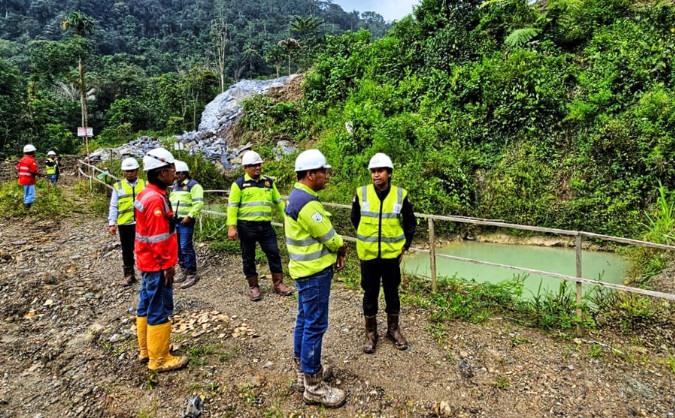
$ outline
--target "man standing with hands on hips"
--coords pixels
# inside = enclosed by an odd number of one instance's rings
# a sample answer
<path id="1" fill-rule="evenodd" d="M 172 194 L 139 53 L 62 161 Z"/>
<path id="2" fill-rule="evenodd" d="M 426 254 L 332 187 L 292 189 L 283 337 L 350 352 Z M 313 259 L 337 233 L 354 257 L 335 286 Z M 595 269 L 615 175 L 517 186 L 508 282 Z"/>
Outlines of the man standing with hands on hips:
<path id="1" fill-rule="evenodd" d="M 285 236 L 290 260 L 289 271 L 291 276 L 295 281 L 298 294 L 298 312 L 294 334 L 294 355 L 298 379 L 302 374 L 304 389 L 303 398 L 306 404 L 321 404 L 327 407 L 340 407 L 344 402 L 347 396 L 343 390 L 330 387 L 324 380 L 323 366 L 321 361 L 323 337 L 328 327 L 328 313 L 331 284 L 334 273 L 334 265 L 337 270 L 344 268 L 347 246 L 332 226 L 327 213 L 318 198 L 317 192 L 325 188 L 327 181 L 327 170 L 331 168 L 322 153 L 314 148 L 300 153 L 295 162 L 295 169 L 297 180 L 289 196 L 285 211 Z"/>
<path id="2" fill-rule="evenodd" d="M 259 286 L 258 275 L 256 270 L 255 255 L 256 243 L 259 243 L 267 258 L 272 278 L 274 291 L 283 296 L 289 296 L 294 292 L 283 283 L 282 264 L 276 234 L 271 223 L 273 206 L 284 212 L 284 203 L 272 177 L 261 175 L 263 161 L 259 154 L 253 151 L 247 151 L 242 158 L 245 174 L 232 183 L 227 212 L 228 238 L 232 240 L 239 239 L 242 253 L 243 271 L 249 287 L 249 297 L 251 301 L 258 301 L 262 299 Z"/>
<path id="3" fill-rule="evenodd" d="M 170 354 L 171 323 L 168 317 L 173 314 L 173 282 L 178 253 L 174 214 L 167 197 L 166 189 L 173 184 L 175 175 L 174 159 L 171 153 L 163 148 L 157 148 L 148 152 L 143 158 L 144 169 L 147 173 L 148 185 L 139 195 L 134 205 L 136 212 L 136 237 L 135 246 L 138 269 L 142 272 L 142 283 L 137 311 L 137 326 L 140 351 L 139 360 L 143 362 L 147 359 L 149 370 L 163 372 L 182 368 L 189 362 L 186 356 L 175 357 Z"/>
<path id="4" fill-rule="evenodd" d="M 384 290 L 387 318 L 387 337 L 393 341 L 396 348 L 400 350 L 407 350 L 408 344 L 399 327 L 400 300 L 398 290 L 401 281 L 400 264 L 405 253 L 410 248 L 416 227 L 416 221 L 412 205 L 408 199 L 406 190 L 389 184 L 393 171 L 393 164 L 390 158 L 382 153 L 377 153 L 371 158 L 368 168 L 371 173 L 372 184 L 358 188 L 353 200 L 351 220 L 357 231 L 357 254 L 361 262 L 361 285 L 364 291 L 363 308 L 365 319 L 365 337 L 363 352 L 370 354 L 374 352 L 378 338 L 377 329 L 377 319 L 380 279 Z"/>

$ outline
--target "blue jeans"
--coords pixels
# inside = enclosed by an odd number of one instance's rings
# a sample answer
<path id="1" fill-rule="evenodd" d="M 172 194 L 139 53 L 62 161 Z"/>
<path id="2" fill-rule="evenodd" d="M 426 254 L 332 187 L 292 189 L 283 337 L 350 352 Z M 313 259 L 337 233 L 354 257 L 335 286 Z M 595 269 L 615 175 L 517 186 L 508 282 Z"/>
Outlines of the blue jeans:
<path id="1" fill-rule="evenodd" d="M 301 359 L 301 368 L 304 373 L 314 374 L 321 370 L 321 357 L 323 336 L 328 328 L 328 317 L 330 292 L 333 275 L 333 267 L 331 266 L 313 275 L 295 280 L 298 298 L 298 312 L 294 334 L 294 356 Z"/>
<path id="2" fill-rule="evenodd" d="M 58 174 L 49 174 L 48 176 L 49 182 L 53 184 L 58 182 Z"/>
<path id="3" fill-rule="evenodd" d="M 193 244 L 194 222 L 184 225 L 178 222 L 176 226 L 176 230 L 178 242 L 178 256 L 179 264 L 186 272 L 195 272 L 197 268 L 196 261 L 196 256 Z"/>
<path id="4" fill-rule="evenodd" d="M 35 185 L 25 185 L 23 186 L 24 190 L 24 204 L 29 204 L 34 202 L 35 198 Z"/>
<path id="5" fill-rule="evenodd" d="M 173 311 L 173 287 L 165 285 L 164 273 L 161 271 L 157 272 L 142 272 L 142 280 L 137 311 L 137 316 L 147 316 L 147 325 L 160 325 L 168 322 L 168 316 L 172 315 Z"/>

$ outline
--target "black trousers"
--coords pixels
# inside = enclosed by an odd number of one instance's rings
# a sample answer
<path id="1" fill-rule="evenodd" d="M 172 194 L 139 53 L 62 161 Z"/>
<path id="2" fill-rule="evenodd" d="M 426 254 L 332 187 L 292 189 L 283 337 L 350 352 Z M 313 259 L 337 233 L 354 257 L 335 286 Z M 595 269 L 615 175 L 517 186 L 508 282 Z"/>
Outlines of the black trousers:
<path id="1" fill-rule="evenodd" d="M 127 267 L 131 266 L 132 268 L 135 264 L 134 257 L 135 235 L 135 224 L 131 224 L 129 225 L 118 225 L 118 233 L 119 233 L 122 251 L 123 265 Z"/>
<path id="2" fill-rule="evenodd" d="M 242 221 L 238 221 L 237 228 L 242 253 L 243 271 L 246 278 L 257 276 L 255 257 L 256 243 L 260 243 L 261 248 L 267 257 L 268 262 L 271 273 L 282 273 L 282 265 L 276 234 L 270 222 Z"/>
<path id="3" fill-rule="evenodd" d="M 377 315 L 378 309 L 378 303 L 380 284 L 381 282 L 384 293 L 386 306 L 384 311 L 389 314 L 399 314 L 400 310 L 400 301 L 398 291 L 401 280 L 400 267 L 398 258 L 392 259 L 377 259 L 365 261 L 361 261 L 361 286 L 364 291 L 363 306 L 364 315 L 369 316 Z"/>

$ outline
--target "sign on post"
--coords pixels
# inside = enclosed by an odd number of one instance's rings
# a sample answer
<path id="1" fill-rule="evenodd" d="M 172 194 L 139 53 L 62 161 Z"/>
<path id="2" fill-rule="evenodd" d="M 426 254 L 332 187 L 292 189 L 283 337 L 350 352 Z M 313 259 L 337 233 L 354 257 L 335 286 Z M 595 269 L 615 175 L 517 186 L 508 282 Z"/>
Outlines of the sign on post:
<path id="1" fill-rule="evenodd" d="M 91 127 L 87 127 L 85 132 L 85 128 L 83 127 L 78 127 L 77 132 L 77 136 L 80 137 L 93 137 L 93 128 Z"/>

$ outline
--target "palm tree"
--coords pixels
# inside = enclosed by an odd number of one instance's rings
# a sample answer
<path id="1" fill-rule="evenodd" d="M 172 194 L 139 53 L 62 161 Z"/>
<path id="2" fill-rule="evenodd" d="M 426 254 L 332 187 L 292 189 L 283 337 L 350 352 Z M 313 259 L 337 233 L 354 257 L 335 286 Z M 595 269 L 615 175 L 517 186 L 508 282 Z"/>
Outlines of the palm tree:
<path id="1" fill-rule="evenodd" d="M 304 18 L 300 16 L 294 16 L 289 26 L 290 31 L 297 39 L 311 43 L 321 37 L 318 28 L 325 22 L 321 19 L 311 16 Z"/>
<path id="2" fill-rule="evenodd" d="M 300 48 L 299 42 L 295 39 L 291 38 L 287 38 L 278 42 L 277 46 L 278 45 L 286 54 L 288 58 L 288 74 L 291 75 L 291 57 L 292 53 Z"/>
<path id="3" fill-rule="evenodd" d="M 82 123 L 85 133 L 85 143 L 87 155 L 89 155 L 88 138 L 86 133 L 88 126 L 87 91 L 85 83 L 85 72 L 83 63 L 83 59 L 86 52 L 86 37 L 93 32 L 95 25 L 93 19 L 78 11 L 71 11 L 68 16 L 67 20 L 61 21 L 61 27 L 63 31 L 72 30 L 77 40 L 83 43 L 77 52 L 78 58 L 79 87 L 82 118 Z"/>
<path id="4" fill-rule="evenodd" d="M 270 48 L 265 55 L 265 61 L 269 64 L 274 65 L 276 70 L 276 76 L 278 79 L 281 65 L 283 64 L 284 56 L 284 50 L 279 46 L 277 45 Z"/>

